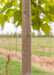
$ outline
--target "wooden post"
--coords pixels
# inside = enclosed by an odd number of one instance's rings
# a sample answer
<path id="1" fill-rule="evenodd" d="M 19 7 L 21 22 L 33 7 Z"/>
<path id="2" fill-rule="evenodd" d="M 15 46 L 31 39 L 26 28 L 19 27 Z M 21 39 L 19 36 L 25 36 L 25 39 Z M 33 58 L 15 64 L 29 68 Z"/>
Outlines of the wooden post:
<path id="1" fill-rule="evenodd" d="M 22 75 L 31 75 L 31 0 L 22 0 L 22 25 L 23 29 L 22 36 Z"/>

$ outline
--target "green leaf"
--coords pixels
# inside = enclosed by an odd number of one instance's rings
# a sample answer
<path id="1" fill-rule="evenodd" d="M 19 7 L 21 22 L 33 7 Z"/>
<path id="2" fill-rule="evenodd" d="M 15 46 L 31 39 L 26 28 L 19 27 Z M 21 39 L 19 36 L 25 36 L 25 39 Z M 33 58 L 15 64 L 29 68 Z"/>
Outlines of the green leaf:
<path id="1" fill-rule="evenodd" d="M 7 11 L 7 9 L 12 7 L 13 6 L 13 2 L 9 2 L 2 8 L 1 13 L 5 12 L 6 9 Z"/>
<path id="2" fill-rule="evenodd" d="M 15 7 L 19 7 L 18 1 L 16 0 L 14 0 L 13 4 Z"/>
<path id="3" fill-rule="evenodd" d="M 14 14 L 13 18 L 14 16 L 14 23 L 16 23 L 18 21 L 17 27 L 18 25 L 22 25 L 22 12 L 19 10 L 17 10 Z"/>
<path id="4" fill-rule="evenodd" d="M 42 24 L 42 21 L 38 15 L 34 16 L 36 15 L 32 16 L 32 26 L 34 30 L 38 30 L 39 31 Z"/>
<path id="5" fill-rule="evenodd" d="M 7 17 L 8 19 L 7 15 L 1 14 L 0 17 L 0 23 L 3 28 L 5 21 L 6 23 Z"/>
<path id="6" fill-rule="evenodd" d="M 42 25 L 41 28 L 46 35 L 48 36 L 50 32 L 51 29 L 50 26 L 46 23 Z"/>
<path id="7" fill-rule="evenodd" d="M 6 14 L 10 17 L 11 17 L 15 14 L 13 13 L 18 9 L 8 9 L 6 12 Z"/>
<path id="8" fill-rule="evenodd" d="M 0 3 L 2 3 L 6 0 L 0 0 Z"/>
<path id="9" fill-rule="evenodd" d="M 49 6 L 50 13 L 54 15 L 54 6 Z"/>

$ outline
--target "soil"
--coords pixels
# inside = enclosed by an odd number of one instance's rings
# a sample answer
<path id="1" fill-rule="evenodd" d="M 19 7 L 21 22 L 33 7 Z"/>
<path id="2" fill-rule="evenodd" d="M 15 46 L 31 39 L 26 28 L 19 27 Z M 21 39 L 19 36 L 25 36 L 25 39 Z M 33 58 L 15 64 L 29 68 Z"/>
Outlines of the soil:
<path id="1" fill-rule="evenodd" d="M 49 72 L 54 72 L 54 57 L 50 57 L 37 55 L 33 55 L 31 56 L 32 62 L 31 60 L 32 65 L 39 68 Z M 9 55 L 11 60 L 17 60 L 22 61 L 22 53 L 21 52 L 11 51 L 3 49 L 0 49 L 0 56 L 7 57 Z"/>

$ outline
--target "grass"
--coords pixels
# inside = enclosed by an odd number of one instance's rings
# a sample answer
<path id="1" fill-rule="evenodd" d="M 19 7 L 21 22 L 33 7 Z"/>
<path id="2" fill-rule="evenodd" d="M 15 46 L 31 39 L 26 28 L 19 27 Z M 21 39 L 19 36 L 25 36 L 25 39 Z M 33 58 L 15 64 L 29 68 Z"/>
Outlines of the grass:
<path id="1" fill-rule="evenodd" d="M 54 47 L 44 45 L 40 46 L 42 45 L 35 45 L 32 47 L 36 47 L 43 48 L 41 47 L 47 48 L 54 49 Z"/>
<path id="2" fill-rule="evenodd" d="M 30 51 L 32 52 L 32 54 L 39 55 L 50 56 L 48 57 L 53 56 L 54 56 L 54 51 L 47 51 L 35 50 Z M 8 50 L 16 50 L 16 48 L 14 47 L 2 46 L 0 46 L 0 48 Z M 23 50 L 21 48 L 17 48 L 17 51 L 21 52 Z"/>
<path id="3" fill-rule="evenodd" d="M 8 75 L 21 75 L 21 71 L 22 73 L 21 68 L 21 63 L 17 61 L 13 61 L 11 60 L 8 66 Z M 7 60 L 6 58 L 0 57 L 0 74 L 4 74 L 5 75 L 6 72 L 5 69 L 6 64 Z"/>
<path id="4" fill-rule="evenodd" d="M 16 50 L 16 48 L 14 47 L 4 46 L 0 46 L 0 48 L 4 49 L 8 50 L 7 49 L 11 51 L 14 50 Z M 22 51 L 21 48 L 17 48 L 17 50 L 17 51 L 21 52 Z"/>
<path id="5" fill-rule="evenodd" d="M 54 52 L 52 51 L 44 51 L 36 50 L 32 50 L 32 54 L 38 55 L 49 56 L 47 57 L 54 56 Z"/>
<path id="6" fill-rule="evenodd" d="M 11 60 L 8 66 L 8 75 L 22 75 L 22 67 L 21 62 L 15 60 Z M 5 67 L 7 60 L 8 59 L 0 56 L 0 73 L 1 75 L 4 74 L 5 75 L 6 72 Z M 37 75 L 34 73 L 41 73 L 41 74 L 36 74 L 38 75 L 42 75 L 43 72 L 44 73 L 49 73 L 45 71 L 32 66 L 32 75 Z M 53 74 L 49 74 L 51 75 L 53 75 Z M 50 75 L 48 74 L 46 74 L 48 75 Z"/>

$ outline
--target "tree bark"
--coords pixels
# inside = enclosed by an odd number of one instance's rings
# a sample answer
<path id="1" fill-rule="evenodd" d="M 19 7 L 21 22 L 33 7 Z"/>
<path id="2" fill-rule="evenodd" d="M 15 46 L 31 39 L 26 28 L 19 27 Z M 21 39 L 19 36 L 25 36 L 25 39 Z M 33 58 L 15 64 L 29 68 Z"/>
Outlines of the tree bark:
<path id="1" fill-rule="evenodd" d="M 23 29 L 22 36 L 22 75 L 31 75 L 31 0 L 22 0 L 22 25 Z"/>

